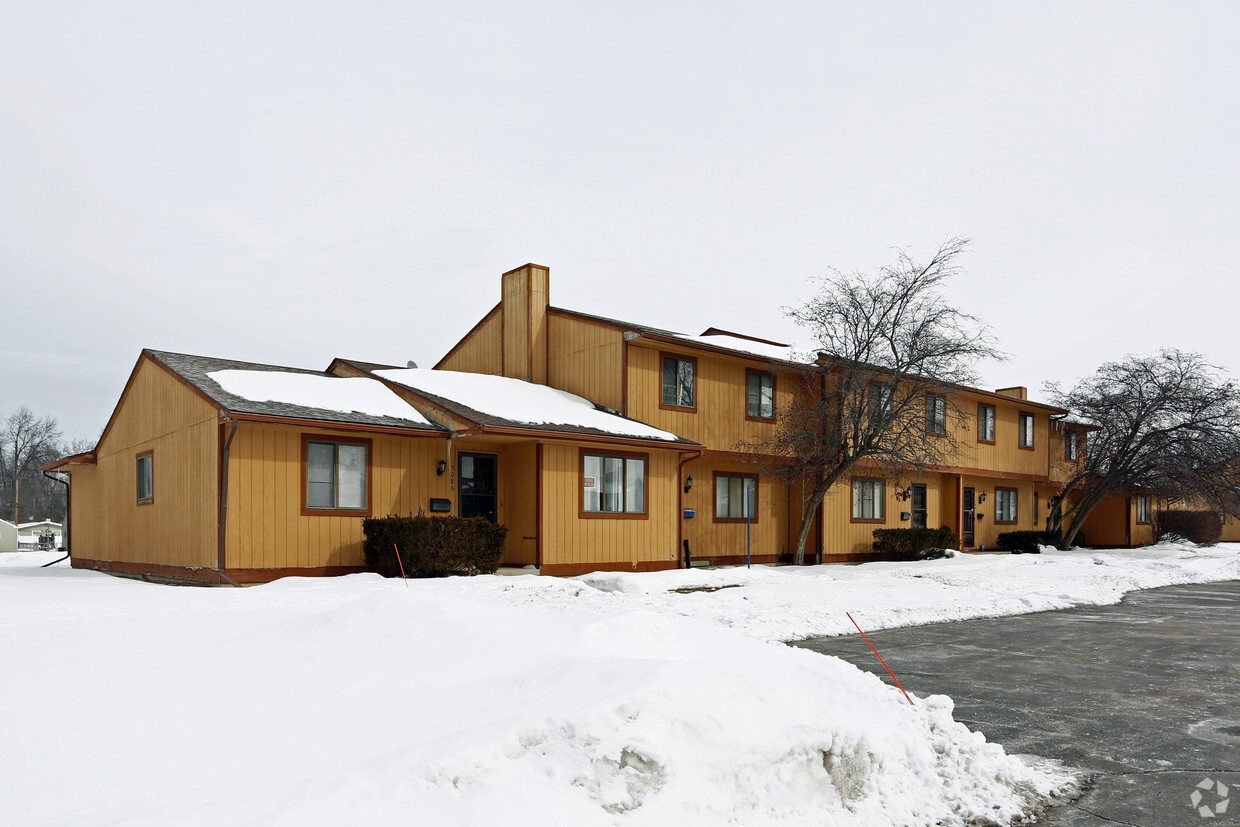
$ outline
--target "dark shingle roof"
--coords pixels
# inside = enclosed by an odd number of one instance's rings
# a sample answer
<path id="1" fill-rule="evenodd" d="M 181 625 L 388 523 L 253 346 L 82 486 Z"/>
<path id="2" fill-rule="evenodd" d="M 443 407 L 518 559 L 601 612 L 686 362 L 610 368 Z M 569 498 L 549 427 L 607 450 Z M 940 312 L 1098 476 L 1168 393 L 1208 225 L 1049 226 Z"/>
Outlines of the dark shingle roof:
<path id="1" fill-rule="evenodd" d="M 348 381 L 329 372 L 167 352 L 145 349 L 144 353 L 176 374 L 227 411 L 242 414 L 392 427 L 426 431 L 445 431 L 440 426 L 420 421 L 420 416 L 411 406 L 410 411 L 418 419 L 402 419 L 394 417 L 310 407 L 279 402 L 250 400 L 228 392 L 206 374 L 212 372 L 226 370 L 262 371 L 311 375 Z"/>

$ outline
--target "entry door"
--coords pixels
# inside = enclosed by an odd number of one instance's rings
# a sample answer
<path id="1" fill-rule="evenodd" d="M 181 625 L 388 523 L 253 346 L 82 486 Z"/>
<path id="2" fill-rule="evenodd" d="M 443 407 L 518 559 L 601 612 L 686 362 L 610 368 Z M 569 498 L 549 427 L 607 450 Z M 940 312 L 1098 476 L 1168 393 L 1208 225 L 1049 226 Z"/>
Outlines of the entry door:
<path id="1" fill-rule="evenodd" d="M 974 487 L 962 487 L 962 504 L 961 539 L 963 548 L 971 548 L 974 544 L 974 529 L 975 525 L 974 508 Z"/>
<path id="2" fill-rule="evenodd" d="M 458 513 L 463 517 L 483 517 L 492 523 L 497 522 L 497 456 L 493 454 L 461 453 L 458 457 Z"/>
<path id="3" fill-rule="evenodd" d="M 911 489 L 911 528 L 927 529 L 927 489 L 925 484 L 912 484 Z"/>

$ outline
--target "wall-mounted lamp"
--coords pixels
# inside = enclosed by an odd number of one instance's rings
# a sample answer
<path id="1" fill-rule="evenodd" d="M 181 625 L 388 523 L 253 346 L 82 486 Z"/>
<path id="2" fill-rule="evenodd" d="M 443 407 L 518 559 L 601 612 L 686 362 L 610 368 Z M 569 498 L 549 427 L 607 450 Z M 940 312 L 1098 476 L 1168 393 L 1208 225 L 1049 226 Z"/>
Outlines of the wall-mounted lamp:
<path id="1" fill-rule="evenodd" d="M 690 474 L 686 479 L 683 491 L 687 494 L 693 486 L 694 482 L 693 478 Z"/>
<path id="2" fill-rule="evenodd" d="M 985 492 L 981 492 L 978 496 L 978 503 L 983 503 L 987 500 L 987 495 Z"/>
<path id="3" fill-rule="evenodd" d="M 439 460 L 437 464 L 436 470 L 437 476 L 441 476 L 445 473 L 446 467 L 446 460 Z"/>
<path id="4" fill-rule="evenodd" d="M 895 494 L 896 498 L 901 501 L 908 501 L 911 497 L 911 487 L 903 489 L 896 489 Z"/>

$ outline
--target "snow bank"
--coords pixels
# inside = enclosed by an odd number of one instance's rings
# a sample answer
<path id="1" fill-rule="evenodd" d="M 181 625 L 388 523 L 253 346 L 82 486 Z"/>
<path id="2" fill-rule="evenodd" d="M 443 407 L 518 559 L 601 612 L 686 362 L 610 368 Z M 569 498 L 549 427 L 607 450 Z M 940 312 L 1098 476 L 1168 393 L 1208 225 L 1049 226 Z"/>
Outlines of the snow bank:
<path id="1" fill-rule="evenodd" d="M 422 424 L 430 424 L 426 418 L 379 381 L 363 377 L 341 377 L 276 371 L 242 370 L 230 369 L 210 372 L 206 375 L 228 393 L 253 401 L 282 403 L 323 410 L 389 417 Z"/>
<path id="2" fill-rule="evenodd" d="M 564 391 L 507 377 L 428 369 L 383 369 L 373 373 L 410 388 L 454 401 L 481 413 L 509 421 L 533 425 L 552 425 L 595 429 L 609 434 L 664 440 L 677 440 L 677 435 L 600 409 L 587 399 Z"/>
<path id="3" fill-rule="evenodd" d="M 27 825 L 219 825 L 456 824 L 687 825 L 761 824 L 906 825 L 1004 823 L 1074 782 L 1065 769 L 1008 755 L 952 719 L 950 698 L 921 698 L 911 707 L 896 689 L 838 659 L 753 639 L 718 625 L 636 606 L 646 590 L 602 591 L 583 582 L 530 577 L 492 577 L 401 583 L 366 574 L 334 579 L 293 579 L 242 590 L 165 587 L 73 569 L 0 568 L 0 635 L 6 660 L 6 688 L 0 696 L 0 741 L 6 748 L 5 822 Z M 692 602 L 742 589 L 676 596 Z M 582 606 L 562 598 L 576 589 Z"/>

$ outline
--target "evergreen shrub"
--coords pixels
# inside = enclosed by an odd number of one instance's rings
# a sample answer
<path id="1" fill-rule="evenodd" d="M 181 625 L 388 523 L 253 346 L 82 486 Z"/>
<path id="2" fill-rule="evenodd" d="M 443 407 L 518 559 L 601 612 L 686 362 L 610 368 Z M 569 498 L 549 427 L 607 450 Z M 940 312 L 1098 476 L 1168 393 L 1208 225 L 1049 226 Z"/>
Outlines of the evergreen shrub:
<path id="1" fill-rule="evenodd" d="M 945 526 L 939 529 L 919 528 L 875 529 L 873 547 L 886 560 L 908 561 L 941 557 L 945 549 L 958 549 L 960 544 L 958 536 Z"/>
<path id="2" fill-rule="evenodd" d="M 1218 512 L 1202 510 L 1163 510 L 1154 515 L 1154 535 L 1156 540 L 1173 535 L 1200 545 L 1214 545 L 1221 538 L 1222 524 Z"/>
<path id="3" fill-rule="evenodd" d="M 427 578 L 466 574 L 492 574 L 498 569 L 503 552 L 507 531 L 507 526 L 493 524 L 481 517 L 428 516 L 421 512 L 417 516 L 369 518 L 363 520 L 364 543 L 363 548 L 367 566 L 385 576 L 400 577 L 401 570 L 396 558 L 397 548 L 407 577 Z"/>

